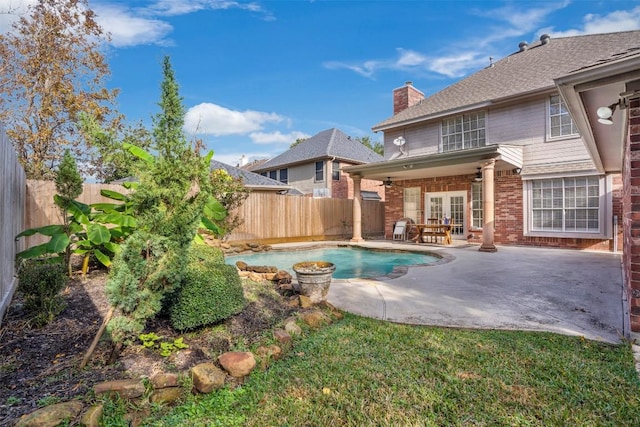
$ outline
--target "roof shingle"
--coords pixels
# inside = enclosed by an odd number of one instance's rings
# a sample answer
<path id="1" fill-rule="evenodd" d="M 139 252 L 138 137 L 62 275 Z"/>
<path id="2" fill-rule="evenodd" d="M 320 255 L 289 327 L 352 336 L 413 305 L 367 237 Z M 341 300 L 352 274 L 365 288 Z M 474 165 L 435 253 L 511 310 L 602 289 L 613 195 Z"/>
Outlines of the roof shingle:
<path id="1" fill-rule="evenodd" d="M 284 166 L 287 166 L 327 158 L 336 158 L 336 160 L 347 161 L 354 164 L 360 164 L 380 161 L 384 158 L 359 142 L 352 139 L 340 130 L 335 128 L 331 128 L 320 132 L 274 158 L 254 169 L 254 171 L 264 171 Z"/>
<path id="2" fill-rule="evenodd" d="M 554 88 L 554 79 L 601 61 L 607 61 L 633 50 L 640 48 L 640 31 L 621 32 L 589 35 L 551 39 L 545 44 L 540 41 L 530 44 L 526 50 L 514 53 L 428 97 L 417 104 L 375 125 L 372 129 L 378 131 L 405 122 L 410 122 L 488 102 L 494 102 Z"/>

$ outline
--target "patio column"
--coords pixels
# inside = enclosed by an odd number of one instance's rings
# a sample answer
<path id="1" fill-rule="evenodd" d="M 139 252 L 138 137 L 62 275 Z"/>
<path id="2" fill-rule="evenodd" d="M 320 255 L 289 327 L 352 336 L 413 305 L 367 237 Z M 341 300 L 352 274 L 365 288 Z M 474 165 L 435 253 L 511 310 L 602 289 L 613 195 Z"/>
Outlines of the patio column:
<path id="1" fill-rule="evenodd" d="M 496 252 L 497 250 L 494 244 L 494 232 L 495 228 L 494 207 L 494 179 L 495 159 L 492 159 L 482 164 L 482 170 L 483 210 L 483 223 L 482 244 L 479 250 L 485 252 Z"/>
<path id="2" fill-rule="evenodd" d="M 362 237 L 362 222 L 361 199 L 361 181 L 362 177 L 359 175 L 351 175 L 354 185 L 353 213 L 352 211 L 353 216 L 352 220 L 353 224 L 353 233 L 352 237 L 351 242 L 361 242 L 365 240 Z"/>

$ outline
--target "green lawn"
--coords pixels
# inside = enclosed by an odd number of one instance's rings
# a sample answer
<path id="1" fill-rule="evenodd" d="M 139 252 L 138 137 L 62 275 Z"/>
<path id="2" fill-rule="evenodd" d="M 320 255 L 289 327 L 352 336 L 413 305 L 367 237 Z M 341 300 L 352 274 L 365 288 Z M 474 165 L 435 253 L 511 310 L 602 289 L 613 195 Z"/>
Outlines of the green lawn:
<path id="1" fill-rule="evenodd" d="M 344 319 L 296 340 L 294 349 L 264 372 L 254 372 L 242 387 L 192 398 L 161 418 L 159 412 L 148 425 L 163 426 L 183 425 L 198 426 L 406 426 L 480 425 L 485 426 L 600 426 L 640 426 L 640 386 L 629 345 L 612 346 L 582 339 L 545 333 L 467 330 L 401 325 L 348 315 Z"/>

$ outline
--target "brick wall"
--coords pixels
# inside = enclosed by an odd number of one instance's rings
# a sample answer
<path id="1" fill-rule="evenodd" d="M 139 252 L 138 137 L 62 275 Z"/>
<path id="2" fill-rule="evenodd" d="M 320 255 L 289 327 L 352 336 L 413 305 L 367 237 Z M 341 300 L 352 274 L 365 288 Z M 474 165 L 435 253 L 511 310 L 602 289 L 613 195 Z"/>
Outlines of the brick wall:
<path id="1" fill-rule="evenodd" d="M 495 228 L 494 241 L 497 244 L 524 245 L 579 249 L 587 249 L 608 251 L 613 249 L 611 240 L 571 238 L 534 237 L 524 236 L 523 221 L 523 184 L 520 176 L 510 171 L 495 171 L 495 178 Z M 474 243 L 482 243 L 482 230 L 475 230 L 470 227 L 471 195 L 471 185 L 476 175 L 460 175 L 462 176 L 442 177 L 403 181 L 387 190 L 387 195 L 385 207 L 385 234 L 387 239 L 392 238 L 393 226 L 395 222 L 404 216 L 403 201 L 403 187 L 421 187 L 420 210 L 424 212 L 424 193 L 463 191 L 467 191 L 467 241 Z M 619 178 L 616 182 L 614 195 L 620 195 L 622 182 Z M 614 213 L 622 207 L 620 200 L 614 200 Z M 621 237 L 623 230 L 619 230 L 619 248 L 622 247 Z M 639 274 L 640 278 L 640 256 L 639 258 Z M 638 177 L 640 182 L 640 166 Z M 618 221 L 621 225 L 621 215 Z M 638 226 L 640 228 L 640 220 Z"/>
<path id="2" fill-rule="evenodd" d="M 626 297 L 629 302 L 631 331 L 640 332 L 640 99 L 635 99 L 630 101 L 628 112 L 629 116 L 629 124 L 628 141 L 626 141 L 623 168 L 623 179 L 622 202 L 624 238 L 623 267 Z"/>
<path id="3" fill-rule="evenodd" d="M 341 171 L 340 174 L 340 179 L 336 181 L 332 181 L 332 196 L 330 197 L 336 198 L 353 199 L 354 193 L 354 186 L 353 181 L 348 174 Z M 385 195 L 384 186 L 380 186 L 381 182 L 367 179 L 361 179 L 361 191 L 376 191 L 381 197 L 381 201 L 385 201 Z M 341 167 L 350 165 L 348 164 L 341 164 Z"/>

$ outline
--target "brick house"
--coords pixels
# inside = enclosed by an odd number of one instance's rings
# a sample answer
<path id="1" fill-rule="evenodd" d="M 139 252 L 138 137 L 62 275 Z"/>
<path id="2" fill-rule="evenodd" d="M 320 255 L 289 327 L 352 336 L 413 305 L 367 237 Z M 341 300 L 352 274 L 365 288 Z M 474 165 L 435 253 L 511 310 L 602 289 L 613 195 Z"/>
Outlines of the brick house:
<path id="1" fill-rule="evenodd" d="M 336 128 L 332 128 L 320 132 L 296 145 L 278 156 L 252 168 L 252 171 L 291 186 L 303 194 L 312 196 L 351 199 L 355 197 L 353 180 L 342 169 L 344 167 L 382 161 L 383 157 L 373 151 Z M 361 183 L 361 197 L 380 200 L 384 200 L 383 187 L 380 180 L 363 179 Z M 382 192 L 382 196 L 377 195 Z"/>
<path id="2" fill-rule="evenodd" d="M 635 37 L 639 41 L 625 49 L 621 48 L 615 55 L 594 57 L 592 63 L 556 79 L 556 85 L 566 102 L 587 147 L 600 173 L 622 173 L 622 187 L 618 197 L 621 201 L 620 218 L 622 222 L 623 260 L 623 271 L 625 318 L 633 332 L 640 332 L 640 64 L 640 33 L 635 31 Z"/>
<path id="3" fill-rule="evenodd" d="M 395 221 L 407 216 L 420 224 L 428 218 L 450 217 L 458 226 L 453 231 L 454 238 L 479 243 L 481 251 L 496 251 L 495 244 L 509 244 L 618 251 L 622 246 L 622 180 L 619 170 L 602 168 L 592 157 L 581 130 L 573 119 L 554 81 L 602 58 L 614 57 L 622 52 L 640 48 L 640 30 L 552 39 L 546 34 L 533 44 L 521 43 L 516 52 L 428 97 L 409 82 L 393 91 L 393 115 L 373 127 L 374 131 L 384 133 L 385 161 L 345 168 L 354 179 L 388 179 L 390 186 L 386 189 L 385 235 L 391 238 Z M 356 223 L 361 216 L 354 205 L 354 241 L 361 240 Z"/>

